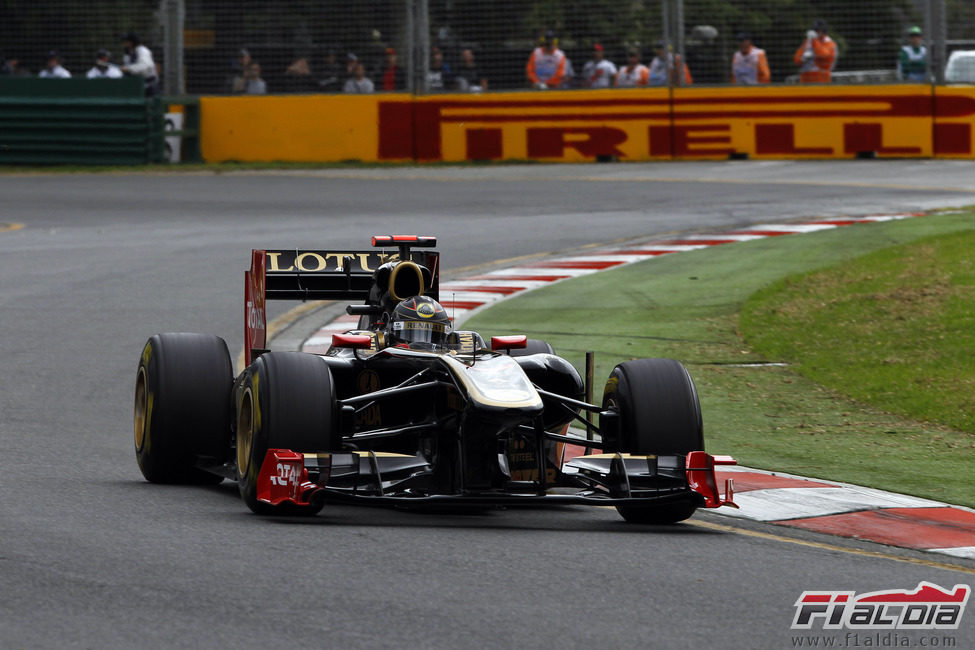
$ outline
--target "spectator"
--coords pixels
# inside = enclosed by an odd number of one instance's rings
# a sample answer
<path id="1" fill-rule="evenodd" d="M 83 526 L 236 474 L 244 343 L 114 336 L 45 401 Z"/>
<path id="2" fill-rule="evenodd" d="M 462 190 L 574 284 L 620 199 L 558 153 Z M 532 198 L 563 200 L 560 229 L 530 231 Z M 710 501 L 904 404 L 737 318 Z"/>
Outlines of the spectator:
<path id="1" fill-rule="evenodd" d="M 444 91 L 451 83 L 452 79 L 451 70 L 448 64 L 444 62 L 444 56 L 442 50 L 438 47 L 434 46 L 431 51 L 431 59 L 427 75 L 427 89 L 435 91 Z"/>
<path id="2" fill-rule="evenodd" d="M 286 76 L 288 74 L 299 77 L 311 76 L 311 71 L 310 64 L 307 56 L 302 55 L 295 58 L 287 67 L 285 71 Z"/>
<path id="3" fill-rule="evenodd" d="M 0 69 L 0 76 L 19 77 L 27 77 L 32 75 L 27 69 L 20 65 L 19 57 L 14 56 L 6 59 Z"/>
<path id="4" fill-rule="evenodd" d="M 345 67 L 338 62 L 336 52 L 332 50 L 327 53 L 323 70 L 322 78 L 318 82 L 319 88 L 327 92 L 341 92 L 345 79 L 349 76 Z"/>
<path id="5" fill-rule="evenodd" d="M 232 74 L 228 81 L 228 88 L 231 93 L 242 93 L 244 87 L 246 70 L 252 60 L 248 50 L 241 49 L 232 65 Z"/>
<path id="6" fill-rule="evenodd" d="M 405 86 L 403 70 L 398 64 L 397 52 L 394 48 L 388 47 L 384 50 L 384 62 L 380 77 L 380 89 L 384 91 L 392 91 L 403 90 Z"/>
<path id="7" fill-rule="evenodd" d="M 110 52 L 104 49 L 100 49 L 96 54 L 93 67 L 89 69 L 86 75 L 87 78 L 119 78 L 123 77 L 121 70 L 115 65 L 110 62 Z"/>
<path id="8" fill-rule="evenodd" d="M 675 55 L 668 51 L 667 44 L 663 41 L 658 41 L 656 45 L 655 56 L 649 67 L 649 86 L 682 85 L 691 85 L 693 81 L 688 65 L 682 63 L 679 55 Z M 682 74 L 678 76 L 677 68 L 682 69 Z"/>
<path id="9" fill-rule="evenodd" d="M 558 41 L 553 31 L 547 31 L 542 38 L 540 46 L 534 49 L 526 65 L 526 72 L 528 80 L 533 87 L 540 89 L 557 88 L 561 87 L 566 71 L 566 55 L 557 47 Z"/>
<path id="10" fill-rule="evenodd" d="M 456 74 L 456 86 L 458 90 L 470 92 L 481 92 L 487 89 L 488 82 L 477 66 L 473 52 L 471 48 L 466 48 L 461 51 L 461 61 Z"/>
<path id="11" fill-rule="evenodd" d="M 71 74 L 61 65 L 59 53 L 53 50 L 47 54 L 45 67 L 37 74 L 41 78 L 58 78 L 62 79 L 71 77 Z"/>
<path id="12" fill-rule="evenodd" d="M 739 33 L 737 37 L 739 48 L 733 56 L 731 79 L 732 83 L 747 85 L 766 84 L 770 82 L 770 72 L 765 51 L 754 46 L 750 34 L 746 33 Z"/>
<path id="13" fill-rule="evenodd" d="M 358 64 L 358 58 L 355 54 L 350 52 L 346 56 L 346 79 L 354 77 L 356 65 Z"/>
<path id="14" fill-rule="evenodd" d="M 266 94 L 267 90 L 266 83 L 261 77 L 261 68 L 259 63 L 255 61 L 251 61 L 248 65 L 244 73 L 244 81 L 241 93 L 254 95 L 261 94 Z"/>
<path id="15" fill-rule="evenodd" d="M 123 64 L 121 68 L 122 74 L 143 77 L 146 96 L 155 96 L 158 91 L 158 79 L 156 67 L 151 51 L 142 43 L 135 33 L 128 33 L 123 38 L 124 47 Z"/>
<path id="16" fill-rule="evenodd" d="M 286 89 L 290 92 L 312 92 L 318 89 L 318 83 L 313 78 L 310 64 L 307 56 L 303 55 L 298 55 L 286 68 L 285 73 Z"/>
<path id="17" fill-rule="evenodd" d="M 827 24 L 825 20 L 820 19 L 815 21 L 813 28 L 807 32 L 806 39 L 796 52 L 794 58 L 795 63 L 800 66 L 800 83 L 827 83 L 831 81 L 831 73 L 835 63 L 837 55 L 836 44 L 827 34 Z"/>
<path id="18" fill-rule="evenodd" d="M 613 63 L 605 58 L 603 45 L 596 43 L 593 47 L 593 56 L 591 60 L 585 64 L 582 75 L 584 85 L 589 88 L 608 88 L 613 81 L 617 73 L 617 68 Z"/>
<path id="19" fill-rule="evenodd" d="M 899 53 L 897 65 L 898 77 L 904 81 L 915 82 L 928 82 L 927 72 L 928 60 L 928 50 L 922 43 L 923 33 L 919 26 L 914 26 L 909 31 L 910 44 L 902 46 Z"/>
<path id="20" fill-rule="evenodd" d="M 365 68 L 362 63 L 356 62 L 353 69 L 353 77 L 347 80 L 344 86 L 344 93 L 350 93 L 366 94 L 374 92 L 374 84 L 365 74 Z"/>
<path id="21" fill-rule="evenodd" d="M 650 79 L 650 70 L 640 62 L 640 51 L 636 48 L 629 48 L 627 51 L 627 61 L 626 65 L 620 68 L 616 76 L 614 85 L 617 87 L 633 87 L 648 86 Z"/>

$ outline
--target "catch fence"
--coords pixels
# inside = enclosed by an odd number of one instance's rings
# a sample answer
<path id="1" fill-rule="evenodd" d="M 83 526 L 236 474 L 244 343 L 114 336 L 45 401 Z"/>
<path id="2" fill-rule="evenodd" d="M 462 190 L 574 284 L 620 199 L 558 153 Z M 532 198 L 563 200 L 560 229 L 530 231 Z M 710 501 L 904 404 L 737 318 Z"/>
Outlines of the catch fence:
<path id="1" fill-rule="evenodd" d="M 362 0 L 355 2 L 312 0 L 70 0 L 6 0 L 0 7 L 0 48 L 8 74 L 35 75 L 46 66 L 49 53 L 56 51 L 63 66 L 76 76 L 85 74 L 99 49 L 108 49 L 115 63 L 122 61 L 122 34 L 136 32 L 154 53 L 165 94 L 300 93 L 368 92 L 371 87 L 356 76 L 371 80 L 372 92 L 484 92 L 531 88 L 525 63 L 548 32 L 568 58 L 561 88 L 587 88 L 591 77 L 582 73 L 599 44 L 604 58 L 622 69 L 635 49 L 641 62 L 648 65 L 657 53 L 685 64 L 695 85 L 731 84 L 732 60 L 742 32 L 767 53 L 772 83 L 796 83 L 799 69 L 793 58 L 817 20 L 824 20 L 838 51 L 832 83 L 888 83 L 898 81 L 896 60 L 913 27 L 919 27 L 929 56 L 926 81 L 942 82 L 951 51 L 975 50 L 975 4 L 968 0 L 635 0 Z M 671 74 L 664 83 L 686 84 L 685 78 Z M 975 53 L 971 73 L 975 82 Z"/>

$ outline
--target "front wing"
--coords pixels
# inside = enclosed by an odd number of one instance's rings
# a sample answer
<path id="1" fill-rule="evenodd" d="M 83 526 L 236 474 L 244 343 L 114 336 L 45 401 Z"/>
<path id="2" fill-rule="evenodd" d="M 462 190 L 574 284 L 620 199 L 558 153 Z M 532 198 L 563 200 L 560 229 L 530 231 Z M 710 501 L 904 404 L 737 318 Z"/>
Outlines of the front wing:
<path id="1" fill-rule="evenodd" d="M 723 506 L 738 507 L 733 501 L 733 481 L 726 479 L 723 495 L 718 488 L 715 466 L 737 464 L 730 456 L 713 456 L 702 451 L 691 452 L 684 456 L 642 456 L 626 454 L 601 454 L 581 456 L 568 461 L 562 468 L 562 481 L 547 487 L 532 481 L 512 481 L 502 489 L 455 492 L 438 491 L 434 482 L 432 469 L 421 456 L 371 452 L 304 454 L 282 449 L 269 449 L 258 476 L 257 500 L 273 505 L 288 503 L 299 506 L 320 505 L 326 501 L 344 501 L 398 504 L 466 503 L 488 505 L 509 505 L 539 502 L 591 505 L 650 505 L 692 499 L 697 507 L 716 508 Z"/>

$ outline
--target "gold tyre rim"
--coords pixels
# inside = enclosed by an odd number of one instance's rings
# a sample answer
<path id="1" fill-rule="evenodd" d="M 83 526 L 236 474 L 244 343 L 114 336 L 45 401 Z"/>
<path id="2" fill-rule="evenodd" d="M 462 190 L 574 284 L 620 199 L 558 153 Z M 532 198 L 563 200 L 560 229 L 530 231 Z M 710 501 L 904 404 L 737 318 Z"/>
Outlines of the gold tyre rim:
<path id="1" fill-rule="evenodd" d="M 135 393 L 134 416 L 134 438 L 136 451 L 140 453 L 144 445 L 148 426 L 148 399 L 147 378 L 146 371 L 144 366 L 140 366 L 138 372 Z"/>
<path id="2" fill-rule="evenodd" d="M 246 388 L 242 397 L 237 419 L 237 440 L 236 447 L 238 475 L 245 476 L 248 469 L 254 435 L 254 416 L 253 394 L 251 388 Z"/>

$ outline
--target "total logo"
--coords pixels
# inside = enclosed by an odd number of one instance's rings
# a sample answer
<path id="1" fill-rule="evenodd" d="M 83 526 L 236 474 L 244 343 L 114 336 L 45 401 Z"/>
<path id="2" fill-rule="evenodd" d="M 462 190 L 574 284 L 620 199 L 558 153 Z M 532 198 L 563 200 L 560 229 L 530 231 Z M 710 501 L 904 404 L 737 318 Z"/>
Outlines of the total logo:
<path id="1" fill-rule="evenodd" d="M 252 301 L 247 301 L 246 306 L 248 327 L 252 329 L 262 330 L 266 328 L 266 325 L 263 310 L 255 307 Z"/>
<path id="2" fill-rule="evenodd" d="M 299 481 L 300 471 L 299 467 L 290 463 L 279 463 L 276 464 L 276 475 L 270 476 L 270 481 L 272 485 L 286 486 L 290 485 L 293 486 L 297 485 Z"/>
<path id="3" fill-rule="evenodd" d="M 958 629 L 971 591 L 970 585 L 957 584 L 950 590 L 922 580 L 914 590 L 888 590 L 857 594 L 851 591 L 804 591 L 794 604 L 796 610 L 791 629 L 809 629 L 818 624 L 823 629 L 841 629 L 862 630 L 885 629 L 925 630 L 938 629 Z"/>

